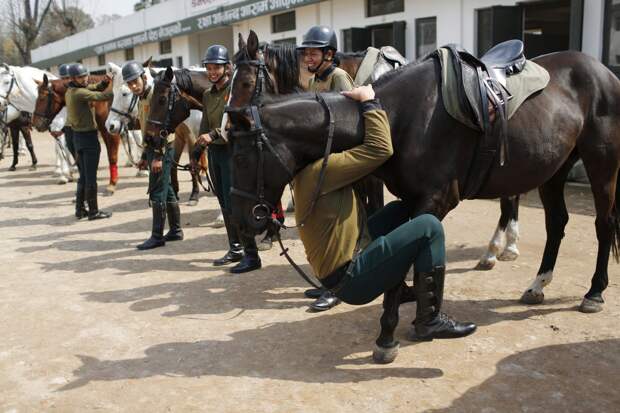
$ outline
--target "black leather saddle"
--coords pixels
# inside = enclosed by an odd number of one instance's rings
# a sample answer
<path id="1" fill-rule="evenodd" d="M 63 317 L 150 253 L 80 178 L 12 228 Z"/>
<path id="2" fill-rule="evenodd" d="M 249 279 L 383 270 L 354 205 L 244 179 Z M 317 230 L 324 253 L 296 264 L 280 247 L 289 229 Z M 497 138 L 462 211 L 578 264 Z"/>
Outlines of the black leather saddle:
<path id="1" fill-rule="evenodd" d="M 478 144 L 478 148 L 471 165 L 462 198 L 472 198 L 477 194 L 485 181 L 494 160 L 499 151 L 499 162 L 502 167 L 508 159 L 507 140 L 507 105 L 512 96 L 506 88 L 506 78 L 522 71 L 526 63 L 526 59 L 523 52 L 523 42 L 519 40 L 509 40 L 495 46 L 482 56 L 478 58 L 454 45 L 445 46 L 449 51 L 450 58 L 457 77 L 457 93 L 459 104 L 465 113 L 469 114 L 474 124 L 478 125 L 479 130 L 483 135 Z"/>

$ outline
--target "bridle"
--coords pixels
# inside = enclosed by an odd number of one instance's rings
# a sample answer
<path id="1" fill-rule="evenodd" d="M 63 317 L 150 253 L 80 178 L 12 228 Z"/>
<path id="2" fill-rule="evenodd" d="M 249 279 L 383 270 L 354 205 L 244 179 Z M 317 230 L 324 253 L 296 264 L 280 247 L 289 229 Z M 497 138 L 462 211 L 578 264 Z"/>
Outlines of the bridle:
<path id="1" fill-rule="evenodd" d="M 138 96 L 132 93 L 132 98 L 128 107 L 127 111 L 122 111 L 112 106 L 110 107 L 110 111 L 119 115 L 127 119 L 129 123 L 133 122 L 136 118 L 132 114 L 139 100 Z"/>
<path id="2" fill-rule="evenodd" d="M 9 98 L 12 91 L 17 82 L 16 79 L 15 75 L 12 71 L 8 71 L 10 72 L 6 72 L 11 75 L 11 81 L 8 89 L 5 95 L 4 96 L 0 95 L 0 98 L 6 99 L 7 103 L 10 103 Z"/>
<path id="3" fill-rule="evenodd" d="M 146 122 L 160 127 L 160 138 L 166 138 L 172 131 L 171 125 L 172 121 L 172 118 L 177 100 L 183 103 L 188 111 L 191 109 L 185 99 L 177 99 L 178 96 L 182 96 L 181 92 L 176 82 L 162 79 L 158 81 L 168 86 L 169 90 L 167 98 L 168 102 L 165 117 L 163 122 L 149 118 Z"/>
<path id="4" fill-rule="evenodd" d="M 34 115 L 42 118 L 49 122 L 53 121 L 51 117 L 53 101 L 54 99 L 53 94 L 54 92 L 51 83 L 48 83 L 47 88 L 48 93 L 47 95 L 46 108 L 44 113 L 37 112 L 36 109 L 33 113 Z"/>
<path id="5" fill-rule="evenodd" d="M 238 107 L 226 106 L 225 112 L 230 113 L 249 112 L 254 126 L 249 131 L 231 131 L 231 137 L 253 137 L 255 146 L 258 154 L 257 177 L 257 184 L 255 193 L 253 194 L 235 187 L 231 187 L 231 194 L 256 202 L 251 212 L 256 222 L 267 218 L 276 207 L 265 199 L 264 166 L 264 159 L 265 149 L 271 153 L 286 172 L 290 185 L 295 175 L 275 149 L 263 128 L 259 112 L 265 87 L 266 79 L 270 79 L 267 67 L 263 59 L 257 60 L 243 60 L 236 62 L 236 65 L 244 64 L 257 67 L 256 82 L 256 87 L 249 105 Z M 298 221 L 297 226 L 302 228 L 316 205 L 324 179 L 329 155 L 332 147 L 335 123 L 332 109 L 321 94 L 317 92 L 316 99 L 326 110 L 328 117 L 328 136 L 323 158 L 319 179 L 315 188 L 310 206 L 303 218 Z"/>

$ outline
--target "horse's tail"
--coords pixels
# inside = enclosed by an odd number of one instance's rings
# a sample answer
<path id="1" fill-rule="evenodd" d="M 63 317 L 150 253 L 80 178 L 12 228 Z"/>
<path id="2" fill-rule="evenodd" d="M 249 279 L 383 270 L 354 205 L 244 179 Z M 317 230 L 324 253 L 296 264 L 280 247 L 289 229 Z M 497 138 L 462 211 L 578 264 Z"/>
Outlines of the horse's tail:
<path id="1" fill-rule="evenodd" d="M 616 262 L 620 264 L 620 184 L 620 171 L 618 171 L 618 175 L 616 183 L 615 199 L 614 206 L 612 211 L 612 215 L 610 218 L 612 230 L 612 250 L 613 256 Z"/>

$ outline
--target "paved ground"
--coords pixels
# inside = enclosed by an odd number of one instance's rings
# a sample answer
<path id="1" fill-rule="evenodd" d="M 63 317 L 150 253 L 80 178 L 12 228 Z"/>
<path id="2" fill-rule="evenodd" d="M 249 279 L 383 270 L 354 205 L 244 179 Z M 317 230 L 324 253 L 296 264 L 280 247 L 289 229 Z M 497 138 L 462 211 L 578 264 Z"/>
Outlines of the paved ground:
<path id="1" fill-rule="evenodd" d="M 617 263 L 611 264 L 605 311 L 591 316 L 575 311 L 590 282 L 596 251 L 591 200 L 588 188 L 570 189 L 571 218 L 552 284 L 547 288 L 545 305 L 523 306 L 517 300 L 534 277 L 544 245 L 544 218 L 535 193 L 525 197 L 521 211 L 521 256 L 515 263 L 501 262 L 491 272 L 472 271 L 494 228 L 500 210 L 497 201 L 465 201 L 445 220 L 449 257 L 445 310 L 454 316 L 479 323 L 478 333 L 465 339 L 415 344 L 404 339 L 416 304 L 402 305 L 397 333 L 401 340 L 401 352 L 393 365 L 373 365 L 370 352 L 379 329 L 380 299 L 363 307 L 341 305 L 329 313 L 315 314 L 306 312 L 307 301 L 301 294 L 305 286 L 275 250 L 263 254 L 263 270 L 235 277 L 210 263 L 225 251 L 225 231 L 208 226 L 218 214 L 214 197 L 203 197 L 197 207 L 182 207 L 186 240 L 151 252 L 138 252 L 134 246 L 146 237 L 150 224 L 145 178 L 133 178 L 133 170 L 122 167 L 120 188 L 113 197 L 100 198 L 101 207 L 115 212 L 111 220 L 75 222 L 71 201 L 74 185 L 59 186 L 51 176 L 52 145 L 49 137 L 36 134 L 35 146 L 42 162 L 38 171 L 29 172 L 26 165 L 10 174 L 7 159 L 0 164 L 0 411 L 82 411 L 345 412 L 435 411 L 478 412 L 620 411 L 618 376 L 620 369 L 620 294 Z M 293 231 L 285 234 L 295 258 L 303 262 L 303 248 Z M 189 181 L 183 176 L 183 200 L 188 198 Z M 100 186 L 103 190 L 108 173 L 102 166 Z"/>

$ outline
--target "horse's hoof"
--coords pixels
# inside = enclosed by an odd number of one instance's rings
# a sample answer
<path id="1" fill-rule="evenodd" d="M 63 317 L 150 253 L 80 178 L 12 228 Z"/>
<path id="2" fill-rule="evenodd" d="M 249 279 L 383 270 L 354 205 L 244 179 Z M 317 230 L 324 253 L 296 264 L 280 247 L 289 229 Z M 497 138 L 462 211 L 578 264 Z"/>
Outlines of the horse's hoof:
<path id="1" fill-rule="evenodd" d="M 29 169 L 29 171 L 35 171 L 37 170 L 37 166 L 36 165 L 32 165 Z"/>
<path id="2" fill-rule="evenodd" d="M 584 298 L 579 308 L 579 311 L 583 313 L 595 313 L 599 312 L 603 310 L 603 302 L 600 302 L 595 300 L 589 299 L 584 297 Z"/>
<path id="3" fill-rule="evenodd" d="M 508 248 L 503 251 L 503 253 L 497 258 L 501 261 L 512 261 L 516 260 L 519 256 L 520 254 L 517 248 L 512 248 L 508 249 Z"/>
<path id="4" fill-rule="evenodd" d="M 136 174 L 136 177 L 148 177 L 149 175 L 148 171 L 146 170 L 138 170 Z"/>
<path id="5" fill-rule="evenodd" d="M 476 264 L 475 270 L 482 271 L 487 271 L 493 269 L 497 261 L 495 258 L 483 258 L 485 257 L 481 258 L 477 265 Z"/>
<path id="6" fill-rule="evenodd" d="M 61 172 L 60 168 L 58 168 L 54 170 L 52 174 L 52 177 L 58 177 L 62 176 L 62 172 Z"/>
<path id="7" fill-rule="evenodd" d="M 221 215 L 220 213 L 212 225 L 214 229 L 215 228 L 221 228 L 225 226 L 225 224 L 222 213 Z"/>
<path id="8" fill-rule="evenodd" d="M 396 341 L 396 345 L 392 347 L 386 348 L 375 345 L 375 349 L 373 351 L 373 361 L 378 364 L 388 364 L 393 362 L 397 357 L 400 345 Z"/>
<path id="9" fill-rule="evenodd" d="M 70 180 L 63 176 L 61 176 L 57 182 L 58 185 L 63 185 L 68 183 L 69 181 Z"/>
<path id="10" fill-rule="evenodd" d="M 115 193 L 116 187 L 116 186 L 112 184 L 108 184 L 106 188 L 107 195 L 113 195 Z"/>
<path id="11" fill-rule="evenodd" d="M 198 199 L 189 199 L 188 203 L 186 204 L 189 206 L 196 206 L 198 203 Z"/>
<path id="12" fill-rule="evenodd" d="M 542 304 L 544 300 L 544 295 L 543 291 L 537 292 L 531 289 L 529 289 L 525 291 L 520 299 L 521 303 L 528 304 Z"/>
<path id="13" fill-rule="evenodd" d="M 8 170 L 9 171 L 16 171 L 16 167 L 17 166 L 13 165 L 9 167 Z"/>

